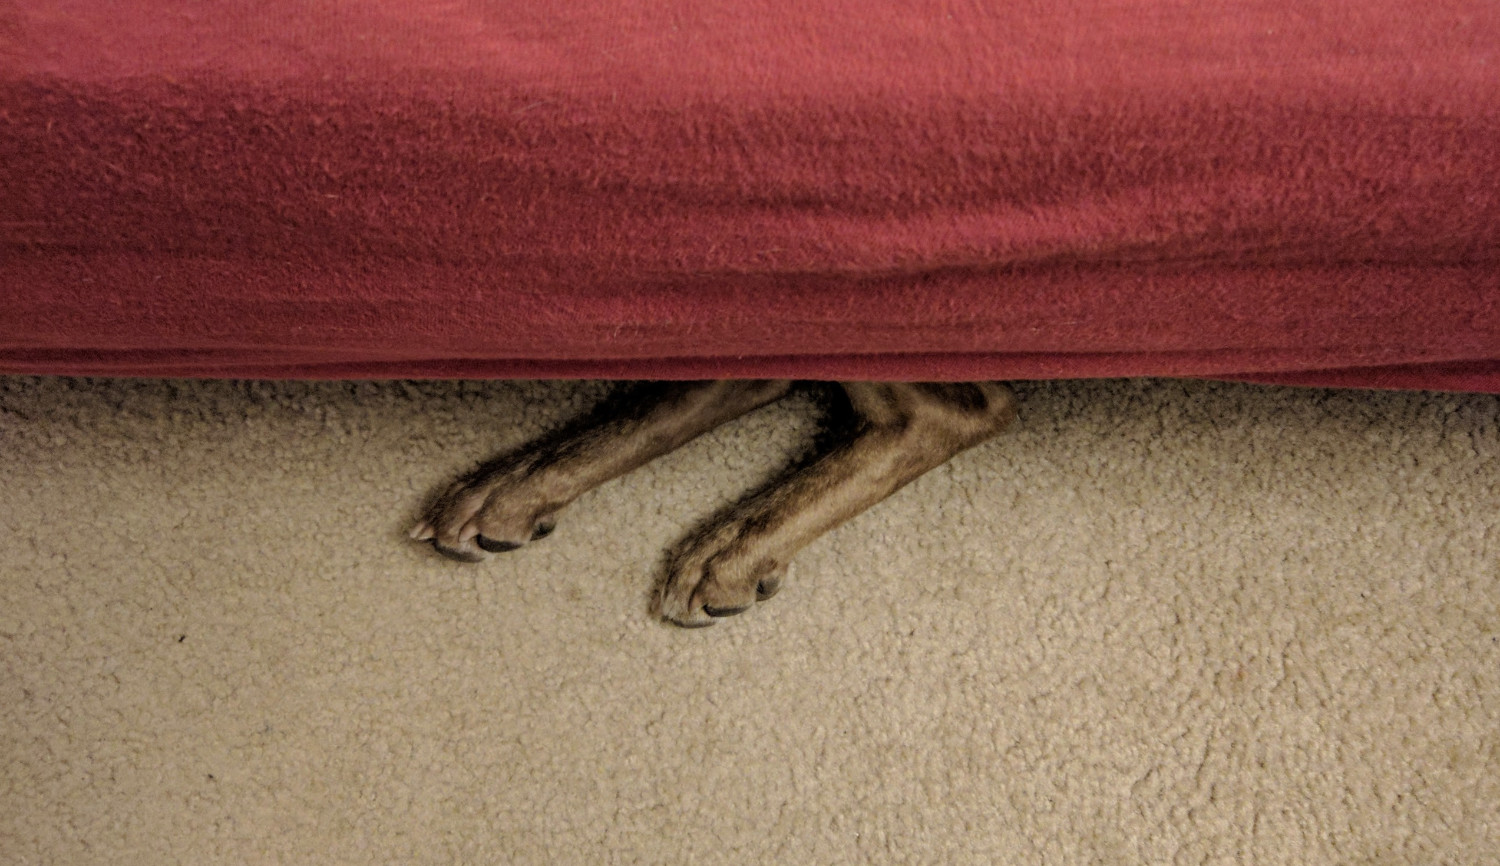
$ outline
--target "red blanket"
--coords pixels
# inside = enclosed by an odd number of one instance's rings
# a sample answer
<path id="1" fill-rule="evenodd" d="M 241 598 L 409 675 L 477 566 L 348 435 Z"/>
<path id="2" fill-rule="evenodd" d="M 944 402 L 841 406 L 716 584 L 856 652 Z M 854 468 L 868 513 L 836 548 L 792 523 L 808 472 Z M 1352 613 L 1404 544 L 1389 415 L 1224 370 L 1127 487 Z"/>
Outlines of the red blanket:
<path id="1" fill-rule="evenodd" d="M 299 377 L 554 376 L 958 379 L 1146 375 L 1245 377 L 1272 381 L 1500 391 L 1500 16 L 1492 0 L 1079 0 L 1072 2 L 702 0 L 384 0 L 312 4 L 294 0 L 20 0 L 0 12 L 0 373 Z"/>

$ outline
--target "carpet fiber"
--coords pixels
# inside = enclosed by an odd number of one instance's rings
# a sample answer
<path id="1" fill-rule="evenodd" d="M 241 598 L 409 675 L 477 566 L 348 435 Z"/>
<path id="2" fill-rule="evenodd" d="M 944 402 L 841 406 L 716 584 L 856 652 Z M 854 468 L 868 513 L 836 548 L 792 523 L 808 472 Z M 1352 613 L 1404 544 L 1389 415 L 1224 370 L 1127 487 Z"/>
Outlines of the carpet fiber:
<path id="1" fill-rule="evenodd" d="M 549 540 L 474 567 L 448 562 L 403 533 L 444 478 L 581 412 L 606 390 L 601 383 L 231 383 L 9 378 L 0 385 L 0 861 L 17 864 L 311 863 L 1481 863 L 1500 846 L 1500 398 L 1468 395 L 1318 391 L 1188 382 L 1108 381 L 1021 385 L 1021 418 L 1014 430 L 943 467 L 804 551 L 780 596 L 708 631 L 679 631 L 650 620 L 646 602 L 666 546 L 810 446 L 819 414 L 805 395 L 758 412 L 578 501 Z"/>

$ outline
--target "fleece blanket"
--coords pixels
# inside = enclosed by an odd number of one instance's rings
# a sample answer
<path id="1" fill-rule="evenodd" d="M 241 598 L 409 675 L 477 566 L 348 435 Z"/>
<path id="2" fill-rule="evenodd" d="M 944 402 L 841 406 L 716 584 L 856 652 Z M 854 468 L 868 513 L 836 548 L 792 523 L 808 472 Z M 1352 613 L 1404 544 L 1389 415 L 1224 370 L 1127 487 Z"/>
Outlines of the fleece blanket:
<path id="1" fill-rule="evenodd" d="M 1162 375 L 1500 390 L 1500 18 L 1490 0 L 1079 0 L 1065 3 L 617 0 L 214 2 L 23 0 L 0 9 L 0 372 L 208 376 L 773 376 L 928 379 Z"/>

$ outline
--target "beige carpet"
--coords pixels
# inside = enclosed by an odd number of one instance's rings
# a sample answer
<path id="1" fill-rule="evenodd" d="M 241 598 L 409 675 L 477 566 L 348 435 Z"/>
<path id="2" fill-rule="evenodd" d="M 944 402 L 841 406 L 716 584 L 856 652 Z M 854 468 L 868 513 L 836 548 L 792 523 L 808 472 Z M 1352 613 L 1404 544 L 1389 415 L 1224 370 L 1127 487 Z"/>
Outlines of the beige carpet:
<path id="1" fill-rule="evenodd" d="M 1494 864 L 1500 831 L 1500 409 L 1495 397 L 1310 391 L 1196 383 L 1110 382 L 1023 385 L 1020 424 L 806 550 L 779 597 L 713 629 L 683 632 L 651 621 L 645 607 L 662 552 L 687 528 L 803 450 L 817 423 L 806 398 L 761 411 L 579 501 L 547 541 L 476 567 L 451 563 L 402 538 L 405 527 L 440 480 L 577 413 L 604 391 L 599 383 L 355 384 L 123 382 L 0 378 L 0 864 L 632 863 L 1011 863 Z"/>

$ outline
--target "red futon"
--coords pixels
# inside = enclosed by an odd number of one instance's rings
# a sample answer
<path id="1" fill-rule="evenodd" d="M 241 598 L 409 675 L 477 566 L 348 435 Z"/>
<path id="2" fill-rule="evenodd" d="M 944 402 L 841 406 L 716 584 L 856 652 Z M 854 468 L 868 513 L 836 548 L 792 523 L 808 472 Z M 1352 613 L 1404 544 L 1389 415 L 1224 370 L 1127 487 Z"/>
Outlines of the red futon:
<path id="1" fill-rule="evenodd" d="M 220 377 L 761 377 L 912 379 L 1198 376 L 1316 384 L 1500 391 L 1500 11 L 1493 0 L 458 0 L 17 0 L 0 6 L 0 373 Z"/>

